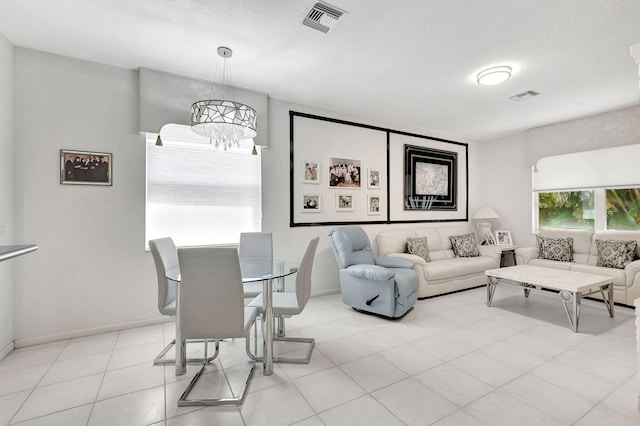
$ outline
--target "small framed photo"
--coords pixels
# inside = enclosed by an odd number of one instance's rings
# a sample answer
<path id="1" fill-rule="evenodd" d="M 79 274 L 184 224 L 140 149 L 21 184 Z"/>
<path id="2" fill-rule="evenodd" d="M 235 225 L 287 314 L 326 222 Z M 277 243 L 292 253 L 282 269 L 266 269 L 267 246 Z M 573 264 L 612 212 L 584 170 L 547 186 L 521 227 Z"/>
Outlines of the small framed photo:
<path id="1" fill-rule="evenodd" d="M 492 246 L 496 245 L 496 241 L 493 235 L 490 231 L 485 231 L 483 235 L 485 243 L 490 246 Z"/>
<path id="2" fill-rule="evenodd" d="M 320 164 L 316 161 L 303 161 L 302 166 L 303 177 L 302 178 L 302 183 L 309 184 L 319 184 L 320 180 L 319 174 L 320 172 Z"/>
<path id="3" fill-rule="evenodd" d="M 349 188 L 356 189 L 361 188 L 361 160 L 331 157 L 329 160 L 329 188 Z"/>
<path id="4" fill-rule="evenodd" d="M 374 169 L 368 169 L 368 181 L 367 181 L 369 190 L 370 189 L 380 189 L 381 187 L 380 176 L 381 175 L 380 170 Z"/>
<path id="5" fill-rule="evenodd" d="M 510 231 L 495 230 L 497 246 L 498 245 L 512 245 L 512 238 L 510 232 Z"/>
<path id="6" fill-rule="evenodd" d="M 60 149 L 60 184 L 85 185 L 112 185 L 112 153 L 95 152 L 75 151 Z"/>
<path id="7" fill-rule="evenodd" d="M 368 209 L 367 212 L 368 215 L 380 215 L 380 196 L 376 195 L 368 195 L 367 202 Z"/>
<path id="8" fill-rule="evenodd" d="M 318 213 L 322 211 L 321 198 L 321 194 L 310 194 L 304 193 L 301 197 L 301 213 Z"/>
<path id="9" fill-rule="evenodd" d="M 336 194 L 336 211 L 341 212 L 345 212 L 354 211 L 354 196 L 351 194 Z"/>

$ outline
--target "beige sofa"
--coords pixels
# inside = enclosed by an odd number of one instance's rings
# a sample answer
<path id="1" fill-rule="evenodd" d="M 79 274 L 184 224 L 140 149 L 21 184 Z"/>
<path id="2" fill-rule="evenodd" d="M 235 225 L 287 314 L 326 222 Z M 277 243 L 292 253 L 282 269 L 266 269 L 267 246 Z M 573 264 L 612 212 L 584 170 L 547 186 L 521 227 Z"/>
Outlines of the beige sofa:
<path id="1" fill-rule="evenodd" d="M 538 258 L 538 247 L 523 247 L 516 249 L 516 258 L 517 264 L 524 264 L 596 274 L 613 277 L 614 287 L 614 301 L 630 306 L 634 305 L 634 300 L 640 297 L 640 260 L 636 260 L 640 257 L 640 232 L 634 231 L 600 231 L 560 229 L 544 229 L 539 232 L 540 236 L 556 238 L 573 238 L 573 262 L 563 262 Z M 596 239 L 605 240 L 638 240 L 638 247 L 635 260 L 622 269 L 597 266 L 597 256 Z"/>
<path id="2" fill-rule="evenodd" d="M 418 297 L 423 298 L 478 286 L 486 284 L 484 271 L 489 269 L 498 268 L 500 264 L 501 250 L 496 247 L 479 246 L 480 257 L 455 258 L 449 236 L 465 234 L 472 232 L 467 227 L 417 227 L 415 228 L 386 230 L 379 233 L 376 238 L 377 247 L 379 256 L 390 256 L 407 258 L 415 262 L 414 270 L 418 273 L 419 281 Z M 421 257 L 406 253 L 406 243 L 408 237 L 427 237 L 427 241 L 431 262 L 427 262 Z"/>

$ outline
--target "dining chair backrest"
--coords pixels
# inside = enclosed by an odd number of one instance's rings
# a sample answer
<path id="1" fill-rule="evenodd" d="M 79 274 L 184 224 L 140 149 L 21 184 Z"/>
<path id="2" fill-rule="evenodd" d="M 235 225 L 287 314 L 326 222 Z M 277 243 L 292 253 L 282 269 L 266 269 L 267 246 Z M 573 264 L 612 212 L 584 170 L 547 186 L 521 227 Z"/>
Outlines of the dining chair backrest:
<path id="1" fill-rule="evenodd" d="M 240 239 L 238 251 L 240 257 L 258 257 L 273 258 L 272 232 L 246 232 L 240 234 Z"/>
<path id="2" fill-rule="evenodd" d="M 181 268 L 180 307 L 182 339 L 198 339 L 207 338 L 211 339 L 240 338 L 245 337 L 244 302 L 242 279 L 238 255 L 236 248 L 220 247 L 190 247 L 178 249 L 178 256 Z"/>
<path id="3" fill-rule="evenodd" d="M 296 277 L 296 293 L 298 308 L 301 312 L 310 298 L 311 290 L 311 277 L 314 259 L 317 246 L 319 242 L 319 236 L 310 240 L 299 265 Z"/>
<path id="4" fill-rule="evenodd" d="M 176 294 L 175 282 L 167 279 L 165 274 L 168 270 L 179 266 L 178 256 L 176 247 L 173 241 L 169 236 L 164 238 L 150 240 L 149 243 L 150 250 L 153 256 L 157 274 L 158 294 L 158 308 L 161 314 L 166 315 L 175 315 L 175 305 L 172 305 L 176 298 Z"/>

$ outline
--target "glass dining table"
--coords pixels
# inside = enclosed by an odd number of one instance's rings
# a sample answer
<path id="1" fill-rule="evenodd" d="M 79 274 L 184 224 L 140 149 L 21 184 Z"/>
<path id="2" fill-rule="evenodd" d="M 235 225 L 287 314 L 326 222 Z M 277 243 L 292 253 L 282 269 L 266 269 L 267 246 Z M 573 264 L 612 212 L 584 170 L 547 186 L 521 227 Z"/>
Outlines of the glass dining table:
<path id="1" fill-rule="evenodd" d="M 296 273 L 299 265 L 297 262 L 272 258 L 252 257 L 239 257 L 242 279 L 242 283 L 263 282 L 264 311 L 263 346 L 263 375 L 268 376 L 273 374 L 273 335 L 274 325 L 272 297 L 273 284 L 274 280 L 279 280 Z M 178 267 L 167 270 L 165 276 L 176 283 L 176 315 L 175 322 L 176 326 L 175 347 L 175 375 L 182 375 L 186 373 L 186 355 L 181 344 L 180 309 L 180 271 Z"/>

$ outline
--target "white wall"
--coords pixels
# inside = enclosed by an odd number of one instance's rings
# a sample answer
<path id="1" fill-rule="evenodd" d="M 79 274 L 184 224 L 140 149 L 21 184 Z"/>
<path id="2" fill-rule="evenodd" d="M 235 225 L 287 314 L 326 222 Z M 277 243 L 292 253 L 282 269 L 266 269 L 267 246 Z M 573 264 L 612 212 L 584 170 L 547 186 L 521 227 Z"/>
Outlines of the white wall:
<path id="1" fill-rule="evenodd" d="M 536 241 L 531 231 L 532 206 L 531 191 L 531 169 L 525 166 L 525 143 L 524 133 L 514 135 L 481 143 L 481 148 L 477 151 L 476 159 L 479 164 L 479 182 L 475 196 L 479 197 L 475 205 L 486 205 L 491 207 L 500 215 L 502 219 L 492 221 L 494 230 L 498 229 L 510 231 L 515 245 L 524 246 L 530 246 Z"/>
<path id="2" fill-rule="evenodd" d="M 144 251 L 145 147 L 144 137 L 137 134 L 138 80 L 137 72 L 15 47 L 15 163 L 16 240 L 39 244 L 39 250 L 15 263 L 15 317 L 14 336 L 18 345 L 32 344 L 51 339 L 78 335 L 94 329 L 105 330 L 134 322 L 162 320 L 156 309 L 155 272 L 151 255 Z M 313 296 L 339 291 L 337 267 L 328 244 L 328 227 L 289 228 L 289 109 L 469 143 L 469 193 L 477 192 L 480 168 L 475 158 L 478 144 L 449 135 L 387 123 L 373 122 L 360 118 L 271 99 L 269 107 L 269 149 L 263 150 L 263 229 L 274 232 L 274 249 L 277 256 L 299 259 L 309 239 L 317 236 L 321 237 L 313 273 Z M 59 185 L 59 152 L 60 148 L 113 152 L 113 187 Z M 387 225 L 371 225 L 364 227 L 372 239 Z M 478 206 L 470 198 L 469 211 L 472 215 Z M 413 223 L 391 227 L 423 226 Z M 435 222 L 424 226 L 443 226 Z"/>
<path id="3" fill-rule="evenodd" d="M 12 236 L 13 232 L 13 169 L 13 55 L 13 47 L 0 32 L 0 245 L 8 245 L 14 243 Z M 13 333 L 13 266 L 14 260 L 4 262 L 0 262 L 0 359 L 12 349 Z"/>
<path id="4" fill-rule="evenodd" d="M 383 123 L 339 113 L 291 103 L 284 101 L 271 99 L 269 108 L 270 120 L 269 149 L 263 151 L 263 230 L 274 232 L 274 251 L 277 256 L 295 259 L 300 258 L 309 240 L 317 236 L 320 237 L 312 275 L 312 295 L 320 295 L 339 291 L 339 283 L 337 265 L 329 245 L 328 236 L 331 226 L 289 227 L 289 110 L 388 128 L 469 143 L 469 216 L 478 208 L 471 195 L 478 190 L 478 163 L 475 157 L 479 144 L 450 135 L 443 134 L 428 130 L 404 126 L 393 123 Z M 379 225 L 362 225 L 375 247 L 374 239 L 377 233 L 384 229 L 423 226 L 460 226 L 460 221 L 446 224 L 438 223 Z"/>
<path id="5" fill-rule="evenodd" d="M 145 138 L 137 133 L 137 111 L 138 81 L 137 72 L 15 47 L 15 175 L 16 241 L 39 244 L 39 250 L 15 262 L 15 319 L 14 334 L 18 344 L 36 343 L 39 337 L 63 335 L 77 330 L 103 327 L 159 317 L 155 299 L 156 291 L 155 272 L 151 255 L 144 251 L 145 155 Z M 59 152 L 60 148 L 113 153 L 113 186 L 60 185 Z"/>

